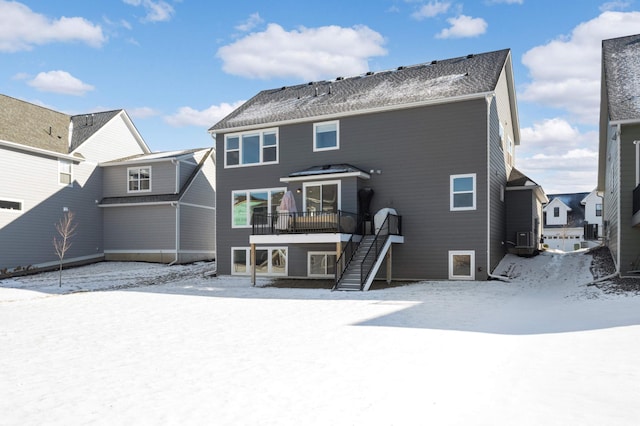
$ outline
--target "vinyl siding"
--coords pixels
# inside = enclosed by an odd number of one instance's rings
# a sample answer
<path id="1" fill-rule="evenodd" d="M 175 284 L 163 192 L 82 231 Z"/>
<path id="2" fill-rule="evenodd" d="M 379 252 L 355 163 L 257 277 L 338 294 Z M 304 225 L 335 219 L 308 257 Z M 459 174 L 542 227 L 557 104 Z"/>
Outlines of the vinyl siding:
<path id="1" fill-rule="evenodd" d="M 215 207 L 215 190 L 214 186 L 215 178 L 215 166 L 212 158 L 207 159 L 187 190 L 182 197 L 181 202 L 211 207 Z"/>
<path id="2" fill-rule="evenodd" d="M 132 133 L 133 131 L 122 117 L 121 113 L 111 120 L 74 151 L 93 161 L 104 162 L 126 157 L 144 152 Z"/>
<path id="3" fill-rule="evenodd" d="M 73 187 L 59 185 L 58 162 L 57 158 L 23 153 L 19 151 L 0 148 L 0 181 L 5 183 L 0 188 L 0 198 L 16 199 L 23 201 L 23 210 L 19 212 L 0 210 L 0 269 L 6 268 L 13 269 L 18 266 L 37 265 L 58 261 L 52 244 L 53 238 L 57 235 L 55 225 L 63 215 L 63 208 L 66 207 L 75 214 L 78 227 L 72 246 L 64 258 L 69 260 L 75 258 L 100 255 L 102 251 L 102 228 L 95 225 L 101 222 L 101 212 L 95 201 L 100 199 L 101 184 L 101 174 L 94 164 L 87 162 L 76 163 L 72 165 Z"/>
<path id="4" fill-rule="evenodd" d="M 627 271 L 640 269 L 640 229 L 636 227 L 631 227 L 631 222 L 633 206 L 633 191 L 636 186 L 636 167 L 635 146 L 632 141 L 640 140 L 640 125 L 629 125 L 623 127 L 620 146 L 619 147 L 621 152 L 620 161 L 620 221 L 618 225 L 620 234 L 620 271 L 621 275 L 628 275 Z"/>
<path id="5" fill-rule="evenodd" d="M 605 194 L 603 202 L 603 215 L 605 223 L 605 236 L 606 242 L 616 263 L 619 267 L 619 252 L 618 248 L 620 227 L 619 220 L 620 174 L 619 166 L 620 162 L 619 143 L 617 138 L 614 139 L 610 133 L 607 138 L 606 161 Z"/>
<path id="6" fill-rule="evenodd" d="M 180 204 L 180 250 L 194 251 L 206 251 L 215 252 L 215 210 L 207 209 Z"/>
<path id="7" fill-rule="evenodd" d="M 193 157 L 192 157 L 187 160 L 180 160 L 179 165 L 179 173 L 180 177 L 179 184 L 179 188 L 182 188 L 198 165 Z"/>
<path id="8" fill-rule="evenodd" d="M 142 195 L 172 194 L 176 193 L 176 165 L 172 164 L 170 160 L 164 162 L 154 162 L 146 164 L 126 164 L 114 166 L 103 167 L 104 173 L 104 189 L 103 193 L 104 197 L 120 197 Z M 127 192 L 128 186 L 128 169 L 132 167 L 145 167 L 147 166 L 151 167 L 151 192 Z"/>
<path id="9" fill-rule="evenodd" d="M 401 279 L 448 279 L 448 250 L 476 250 L 476 265 L 487 265 L 487 161 L 487 101 L 483 98 L 475 100 L 354 116 L 340 119 L 340 150 L 313 152 L 313 121 L 279 127 L 279 164 L 225 169 L 222 165 L 218 168 L 217 229 L 219 274 L 230 274 L 230 246 L 248 246 L 250 229 L 231 229 L 231 190 L 283 187 L 280 178 L 315 165 L 349 163 L 365 171 L 380 170 L 380 174 L 374 173 L 370 180 L 353 184 L 354 199 L 348 200 L 344 193 L 352 186 L 343 182 L 343 210 L 349 201 L 357 206 L 357 187 L 370 186 L 375 192 L 371 204 L 372 213 L 384 207 L 394 208 L 402 216 L 405 242 L 394 247 L 394 277 Z M 450 175 L 476 173 L 476 210 L 450 212 Z M 220 133 L 217 137 L 217 164 L 224 165 L 224 136 Z M 296 274 L 298 266 L 290 261 L 289 274 Z M 303 184 L 295 182 L 288 186 L 293 191 Z M 302 206 L 301 195 L 295 195 L 298 208 Z M 485 272 L 475 275 L 479 279 L 487 278 Z M 306 256 L 304 266 L 306 274 Z"/>
<path id="10" fill-rule="evenodd" d="M 175 250 L 176 230 L 176 208 L 170 205 L 156 205 L 154 206 L 128 206 L 104 208 L 104 244 L 105 250 Z"/>

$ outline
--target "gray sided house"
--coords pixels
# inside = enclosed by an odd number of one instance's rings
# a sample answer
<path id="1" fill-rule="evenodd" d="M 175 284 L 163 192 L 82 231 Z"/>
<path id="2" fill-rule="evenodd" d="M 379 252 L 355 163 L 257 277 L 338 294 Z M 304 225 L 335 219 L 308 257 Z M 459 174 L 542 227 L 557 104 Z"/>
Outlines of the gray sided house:
<path id="1" fill-rule="evenodd" d="M 506 253 L 506 218 L 505 187 L 514 163 L 514 149 L 520 138 L 510 50 L 501 50 L 356 76 L 262 91 L 209 129 L 216 141 L 217 163 L 217 273 L 254 276 L 337 279 L 337 288 L 367 289 L 374 277 L 401 280 L 434 279 L 485 280 Z"/>
<path id="2" fill-rule="evenodd" d="M 602 76 L 600 118 L 598 190 L 603 197 L 603 211 L 604 239 L 611 252 L 618 271 L 622 277 L 640 272 L 640 84 L 638 78 L 640 71 L 640 34 L 602 41 Z"/>
<path id="3" fill-rule="evenodd" d="M 515 168 L 512 168 L 506 187 L 505 201 L 508 214 L 506 220 L 506 245 L 509 253 L 521 255 L 534 255 L 539 250 L 543 227 L 543 205 L 549 201 L 542 187 Z"/>
<path id="4" fill-rule="evenodd" d="M 59 262 L 51 243 L 56 235 L 55 226 L 66 210 L 74 212 L 78 227 L 70 250 L 65 257 L 65 263 L 84 263 L 105 259 L 106 244 L 114 229 L 104 226 L 105 209 L 100 206 L 106 188 L 111 188 L 111 176 L 104 178 L 110 167 L 101 167 L 100 163 L 108 163 L 120 158 L 150 155 L 149 149 L 125 111 L 118 110 L 71 116 L 0 94 L 0 212 L 0 276 L 21 272 L 25 269 L 44 269 L 53 267 Z M 192 193 L 199 192 L 194 188 L 202 186 L 194 174 L 190 187 Z M 132 218 L 137 224 L 150 221 L 147 216 Z M 193 162 L 198 163 L 198 153 L 189 152 Z M 212 167 L 208 166 L 207 176 L 214 182 Z M 209 199 L 213 198 L 215 193 L 209 186 Z M 184 201 L 190 195 L 185 187 Z M 127 182 L 121 185 L 126 194 Z M 215 205 L 210 201 L 208 206 Z"/>
<path id="5" fill-rule="evenodd" d="M 104 217 L 104 251 L 106 260 L 130 260 L 169 263 L 182 263 L 215 258 L 215 206 L 215 164 L 211 149 L 204 149 L 139 155 L 100 164 L 104 175 L 103 198 L 100 203 Z"/>

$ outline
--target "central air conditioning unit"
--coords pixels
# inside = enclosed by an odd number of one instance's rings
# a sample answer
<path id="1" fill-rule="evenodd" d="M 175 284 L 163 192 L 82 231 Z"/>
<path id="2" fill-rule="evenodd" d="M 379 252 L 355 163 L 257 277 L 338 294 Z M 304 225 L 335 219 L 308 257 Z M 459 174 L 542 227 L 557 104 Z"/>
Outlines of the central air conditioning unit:
<path id="1" fill-rule="evenodd" d="M 525 231 L 523 232 L 517 232 L 517 242 L 516 246 L 519 247 L 532 247 L 533 245 L 533 233 L 529 231 Z"/>

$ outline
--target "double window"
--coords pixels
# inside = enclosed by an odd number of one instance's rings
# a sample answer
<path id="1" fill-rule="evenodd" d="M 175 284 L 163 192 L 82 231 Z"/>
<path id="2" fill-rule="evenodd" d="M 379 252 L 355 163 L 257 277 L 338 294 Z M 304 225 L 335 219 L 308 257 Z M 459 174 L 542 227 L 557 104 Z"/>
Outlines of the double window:
<path id="1" fill-rule="evenodd" d="M 339 122 L 337 121 L 314 123 L 313 127 L 314 131 L 313 151 L 319 151 L 332 150 L 339 149 Z"/>
<path id="2" fill-rule="evenodd" d="M 256 275 L 276 275 L 280 276 L 288 274 L 287 259 L 287 247 L 260 247 L 255 250 L 256 256 Z M 232 250 L 232 275 L 247 275 L 251 274 L 251 266 L 250 247 L 234 247 Z"/>
<path id="3" fill-rule="evenodd" d="M 72 161 L 59 159 L 58 164 L 59 184 L 67 186 L 72 186 Z"/>
<path id="4" fill-rule="evenodd" d="M 476 174 L 465 174 L 463 175 L 450 175 L 450 211 L 465 210 L 476 210 Z"/>
<path id="5" fill-rule="evenodd" d="M 232 227 L 237 228 L 251 226 L 254 213 L 263 219 L 261 220 L 266 220 L 269 214 L 275 214 L 278 208 L 286 190 L 285 188 L 273 188 L 271 189 L 239 190 L 232 192 Z"/>
<path id="6" fill-rule="evenodd" d="M 151 169 L 150 165 L 145 167 L 132 167 L 127 169 L 128 175 L 128 186 L 127 188 L 128 192 L 151 192 Z"/>
<path id="7" fill-rule="evenodd" d="M 335 277 L 336 256 L 336 252 L 308 252 L 308 277 Z"/>
<path id="8" fill-rule="evenodd" d="M 248 166 L 274 163 L 278 163 L 278 134 L 277 129 L 269 129 L 265 130 L 225 135 L 225 167 L 229 167 Z"/>

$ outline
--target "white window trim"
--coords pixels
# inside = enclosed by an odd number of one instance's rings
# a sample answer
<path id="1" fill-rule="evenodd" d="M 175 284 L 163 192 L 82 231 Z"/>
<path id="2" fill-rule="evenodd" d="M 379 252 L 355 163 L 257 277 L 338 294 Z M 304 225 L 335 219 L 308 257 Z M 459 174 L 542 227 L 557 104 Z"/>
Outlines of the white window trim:
<path id="1" fill-rule="evenodd" d="M 25 211 L 24 200 L 15 199 L 2 197 L 0 200 L 10 202 L 20 203 L 20 209 L 10 209 L 0 208 L 0 212 L 9 213 L 20 213 L 24 211 L 24 209 Z"/>
<path id="2" fill-rule="evenodd" d="M 287 189 L 286 187 L 275 187 L 273 188 L 262 188 L 243 190 L 245 189 L 235 190 L 231 190 L 231 222 L 232 228 L 237 229 L 251 228 L 251 218 L 247 209 L 247 225 L 235 225 L 233 206 L 234 208 L 234 196 L 236 193 L 240 193 L 244 192 L 248 200 L 251 192 L 268 192 L 268 199 L 267 201 L 269 210 L 271 207 L 271 202 L 272 192 L 282 191 L 286 193 Z M 268 211 L 268 214 L 273 214 L 277 212 Z"/>
<path id="3" fill-rule="evenodd" d="M 269 259 L 268 272 L 266 273 L 260 273 L 256 272 L 256 276 L 288 276 L 289 258 L 288 246 L 268 246 L 263 247 L 256 247 L 256 250 L 267 250 Z M 242 246 L 237 247 L 231 247 L 231 275 L 242 276 L 251 276 L 251 256 L 250 247 Z M 273 271 L 271 262 L 273 250 L 284 250 L 286 255 L 286 260 L 285 271 L 282 273 L 274 273 Z M 246 254 L 246 272 L 243 273 L 234 271 L 234 260 L 233 255 L 235 250 L 245 250 Z"/>
<path id="4" fill-rule="evenodd" d="M 448 256 L 449 280 L 475 280 L 475 250 L 452 250 L 448 252 Z M 453 275 L 453 258 L 457 255 L 470 255 L 470 276 Z"/>
<path id="5" fill-rule="evenodd" d="M 476 210 L 477 206 L 476 200 L 477 196 L 477 184 L 476 173 L 470 174 L 450 175 L 450 211 L 463 211 Z M 454 207 L 454 180 L 460 178 L 469 178 L 469 177 L 473 178 L 473 187 L 472 191 L 473 199 L 473 205 L 468 207 Z M 461 193 L 469 193 L 467 192 L 458 192 Z"/>
<path id="6" fill-rule="evenodd" d="M 152 166 L 139 166 L 137 167 L 128 167 L 127 169 L 126 182 L 127 189 L 127 193 L 147 193 L 152 191 Z M 139 171 L 141 169 L 149 169 L 149 189 L 139 190 L 131 190 L 129 185 L 130 181 L 130 171 L 133 170 L 137 170 Z"/>
<path id="7" fill-rule="evenodd" d="M 306 188 L 310 186 L 319 186 L 324 185 L 337 184 L 337 204 L 338 202 L 337 210 L 341 210 L 341 180 L 329 180 L 327 181 L 317 181 L 303 182 L 303 211 L 306 212 L 307 210 Z"/>
<path id="8" fill-rule="evenodd" d="M 316 152 L 328 151 L 332 150 L 336 150 L 340 149 L 340 127 L 338 119 L 333 121 L 329 121 L 314 123 L 313 126 L 313 151 Z M 321 125 L 327 125 L 330 124 L 336 124 L 336 146 L 334 147 L 318 148 L 317 145 L 316 134 L 317 136 L 317 127 Z"/>
<path id="9" fill-rule="evenodd" d="M 311 257 L 315 255 L 324 255 L 325 257 L 328 255 L 332 255 L 337 257 L 336 251 L 309 251 L 307 254 L 307 277 L 331 278 L 335 276 L 332 274 L 311 274 Z"/>
<path id="10" fill-rule="evenodd" d="M 279 136 L 279 128 L 275 127 L 276 128 L 270 128 L 251 131 L 239 132 L 226 134 L 224 138 L 224 168 L 232 168 L 249 167 L 274 164 L 278 164 L 279 162 L 280 143 Z M 242 136 L 259 135 L 260 153 L 259 151 L 260 159 L 258 163 L 242 164 L 242 155 L 243 153 Z M 265 162 L 263 158 L 264 147 L 264 134 L 276 133 L 276 142 L 275 146 L 276 152 L 276 157 L 275 161 Z M 237 150 L 239 155 L 239 164 L 231 165 L 227 164 L 227 139 L 230 137 L 239 137 L 239 146 Z M 231 151 L 236 151 L 235 149 Z"/>
<path id="11" fill-rule="evenodd" d="M 62 159 L 58 159 L 58 184 L 65 187 L 73 187 L 73 162 L 69 160 Z M 69 176 L 69 184 L 61 182 L 60 176 L 63 174 L 68 174 Z M 69 172 L 67 173 L 68 172 L 62 170 L 62 165 L 64 164 L 68 164 L 69 166 Z"/>

